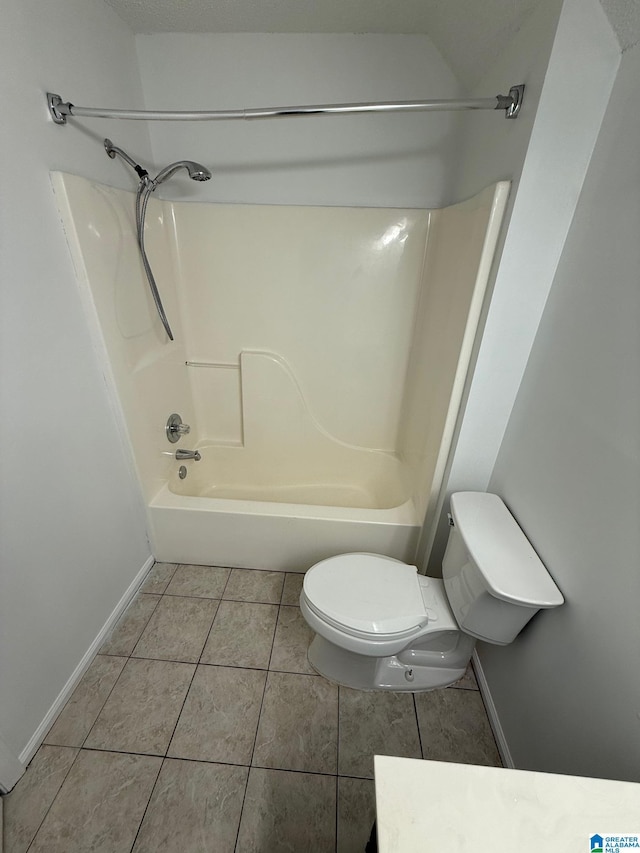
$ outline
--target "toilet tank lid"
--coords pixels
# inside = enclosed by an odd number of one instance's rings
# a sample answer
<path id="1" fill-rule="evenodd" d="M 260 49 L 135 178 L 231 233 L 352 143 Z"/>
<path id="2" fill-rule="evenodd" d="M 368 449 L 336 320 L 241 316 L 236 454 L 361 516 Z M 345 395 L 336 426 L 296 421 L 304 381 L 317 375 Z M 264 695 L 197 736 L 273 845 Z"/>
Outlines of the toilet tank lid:
<path id="1" fill-rule="evenodd" d="M 451 495 L 451 511 L 455 525 L 463 540 L 465 545 L 493 595 L 500 599 L 513 603 L 551 609 L 564 603 L 563 596 L 525 535 L 500 497 L 494 494 L 475 492 L 458 492 Z"/>

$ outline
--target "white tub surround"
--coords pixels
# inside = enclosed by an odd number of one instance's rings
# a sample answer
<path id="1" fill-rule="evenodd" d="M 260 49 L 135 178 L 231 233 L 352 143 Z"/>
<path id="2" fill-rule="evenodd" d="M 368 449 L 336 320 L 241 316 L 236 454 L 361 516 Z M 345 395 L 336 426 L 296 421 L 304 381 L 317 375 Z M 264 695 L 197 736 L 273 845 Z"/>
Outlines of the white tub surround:
<path id="1" fill-rule="evenodd" d="M 176 342 L 166 340 L 140 267 L 133 231 L 132 196 L 67 174 L 52 175 L 87 308 L 108 363 L 106 371 L 118 397 L 147 500 L 154 553 L 159 560 L 301 570 L 329 555 L 365 549 L 412 561 L 424 515 L 438 493 L 509 185 L 498 183 L 467 202 L 440 210 L 223 205 L 150 201 L 146 246 Z M 170 413 L 179 412 L 192 431 L 177 444 L 168 443 L 163 429 Z M 175 461 L 176 448 L 198 449 L 202 460 Z M 182 464 L 187 478 L 177 475 Z"/>

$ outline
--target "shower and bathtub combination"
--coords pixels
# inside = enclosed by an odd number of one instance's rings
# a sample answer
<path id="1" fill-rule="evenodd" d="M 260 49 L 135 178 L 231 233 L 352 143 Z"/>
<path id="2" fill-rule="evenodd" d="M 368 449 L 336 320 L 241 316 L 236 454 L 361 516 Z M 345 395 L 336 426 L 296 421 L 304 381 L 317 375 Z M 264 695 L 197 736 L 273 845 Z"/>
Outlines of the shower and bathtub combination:
<path id="1" fill-rule="evenodd" d="M 251 205 L 173 202 L 152 196 L 154 187 L 183 167 L 200 181 L 210 176 L 208 168 L 182 160 L 152 178 L 125 153 L 106 139 L 108 156 L 120 155 L 140 177 L 138 196 L 72 175 L 53 172 L 52 180 L 87 312 L 147 504 L 153 554 L 159 561 L 300 571 L 325 558 L 350 551 L 369 551 L 405 561 L 413 561 L 425 516 L 434 510 L 443 477 L 510 184 L 496 183 L 468 201 L 437 210 Z"/>

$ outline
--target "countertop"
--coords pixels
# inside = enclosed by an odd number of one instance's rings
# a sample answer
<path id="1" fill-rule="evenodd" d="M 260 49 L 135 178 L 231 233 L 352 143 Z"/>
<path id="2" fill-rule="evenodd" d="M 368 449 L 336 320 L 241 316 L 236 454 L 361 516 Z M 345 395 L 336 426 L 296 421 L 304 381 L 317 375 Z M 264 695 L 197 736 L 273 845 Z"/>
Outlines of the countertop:
<path id="1" fill-rule="evenodd" d="M 532 853 L 591 853 L 599 848 L 596 835 L 603 836 L 602 853 L 623 853 L 640 848 L 640 784 L 573 776 L 382 756 L 375 756 L 375 779 L 379 853 Z M 613 841 L 616 836 L 627 840 Z"/>

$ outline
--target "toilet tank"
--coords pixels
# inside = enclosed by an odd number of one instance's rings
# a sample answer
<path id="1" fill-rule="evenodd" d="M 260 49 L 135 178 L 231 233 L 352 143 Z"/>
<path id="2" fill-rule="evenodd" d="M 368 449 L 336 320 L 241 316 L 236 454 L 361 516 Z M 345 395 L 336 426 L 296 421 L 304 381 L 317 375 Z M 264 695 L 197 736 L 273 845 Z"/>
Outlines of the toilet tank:
<path id="1" fill-rule="evenodd" d="M 459 492 L 451 495 L 451 513 L 453 521 L 443 562 L 443 578 L 450 605 L 461 629 L 476 638 L 502 645 L 510 643 L 538 610 L 557 607 L 564 602 L 563 596 L 519 526 L 498 495 L 476 492 Z"/>

